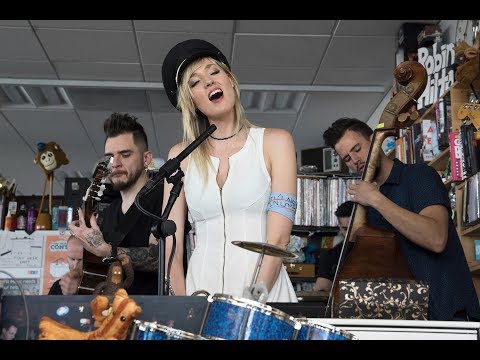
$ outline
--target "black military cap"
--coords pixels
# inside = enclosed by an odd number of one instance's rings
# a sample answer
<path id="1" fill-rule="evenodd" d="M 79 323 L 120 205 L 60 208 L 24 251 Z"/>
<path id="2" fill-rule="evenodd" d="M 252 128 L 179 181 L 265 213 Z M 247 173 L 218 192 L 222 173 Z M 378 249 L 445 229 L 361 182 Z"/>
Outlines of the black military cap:
<path id="1" fill-rule="evenodd" d="M 193 61 L 202 57 L 211 57 L 222 62 L 230 69 L 230 66 L 227 59 L 221 51 L 212 44 L 204 40 L 198 39 L 191 39 L 179 43 L 172 48 L 168 53 L 165 58 L 162 65 L 162 77 L 164 88 L 170 101 L 174 107 L 177 107 L 177 89 L 184 71 L 187 66 Z"/>

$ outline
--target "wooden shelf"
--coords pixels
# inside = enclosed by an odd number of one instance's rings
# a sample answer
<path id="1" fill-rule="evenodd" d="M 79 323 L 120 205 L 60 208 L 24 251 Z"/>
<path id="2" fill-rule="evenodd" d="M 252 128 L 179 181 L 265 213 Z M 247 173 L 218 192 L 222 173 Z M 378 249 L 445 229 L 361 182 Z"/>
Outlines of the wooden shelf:
<path id="1" fill-rule="evenodd" d="M 417 120 L 415 120 L 415 123 L 418 123 L 425 119 L 429 119 L 433 117 L 435 117 L 435 103 L 438 102 L 439 99 L 444 98 L 447 94 L 449 94 L 451 90 L 457 83 L 458 82 L 454 82 L 451 87 L 444 92 L 434 103 L 429 106 Z"/>
<path id="2" fill-rule="evenodd" d="M 450 149 L 446 148 L 431 161 L 427 164 L 432 167 L 436 170 L 439 171 L 443 171 L 445 170 L 448 163 L 449 158 L 450 154 Z"/>
<path id="3" fill-rule="evenodd" d="M 476 275 L 480 275 L 480 261 L 475 261 L 469 264 L 469 268 L 471 273 Z"/>
<path id="4" fill-rule="evenodd" d="M 322 178 L 359 178 L 359 176 L 355 174 L 333 172 L 331 172 L 325 173 L 327 172 L 318 173 L 320 172 L 312 173 L 299 173 L 301 172 L 297 173 L 297 178 L 317 178 L 315 179 Z"/>
<path id="5" fill-rule="evenodd" d="M 466 228 L 463 228 L 461 231 L 461 235 L 464 236 L 480 236 L 480 223 Z"/>
<path id="6" fill-rule="evenodd" d="M 311 226 L 297 225 L 293 225 L 291 233 L 323 233 L 328 234 L 330 233 L 335 234 L 338 232 L 339 228 L 336 226 L 333 227 L 329 226 Z"/>
<path id="7" fill-rule="evenodd" d="M 316 281 L 316 277 L 298 277 L 289 275 L 290 279 L 293 282 L 314 282 Z"/>

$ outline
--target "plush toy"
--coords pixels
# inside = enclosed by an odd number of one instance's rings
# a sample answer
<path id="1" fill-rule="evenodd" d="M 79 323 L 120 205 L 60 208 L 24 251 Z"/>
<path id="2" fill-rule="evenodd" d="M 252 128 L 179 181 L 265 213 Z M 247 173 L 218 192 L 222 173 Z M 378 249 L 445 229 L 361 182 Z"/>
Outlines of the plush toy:
<path id="1" fill-rule="evenodd" d="M 473 81 L 477 78 L 479 74 L 480 54 L 480 32 L 476 37 L 475 42 L 473 46 L 471 46 L 464 41 L 463 40 L 458 42 L 457 46 L 454 47 L 455 52 L 459 59 L 459 65 L 456 71 L 455 75 L 455 79 L 459 82 L 464 83 L 469 85 Z"/>
<path id="2" fill-rule="evenodd" d="M 109 268 L 107 275 L 107 279 L 99 283 L 95 288 L 93 294 L 97 294 L 110 295 L 114 294 L 117 290 L 122 288 L 126 289 L 132 284 L 134 276 L 134 271 L 131 263 L 128 256 L 121 260 L 122 261 L 117 260 L 112 263 Z"/>
<path id="3" fill-rule="evenodd" d="M 34 162 L 40 166 L 45 173 L 47 175 L 51 174 L 54 170 L 58 168 L 62 165 L 67 165 L 69 162 L 64 152 L 56 142 L 51 141 L 46 144 L 42 142 L 37 143 L 38 152 L 35 157 Z"/>
<path id="4" fill-rule="evenodd" d="M 107 296 L 100 295 L 93 299 L 90 304 L 92 313 L 95 318 L 95 326 L 99 325 L 96 330 L 88 332 L 83 332 L 72 328 L 63 324 L 61 324 L 50 318 L 45 316 L 40 319 L 39 327 L 40 333 L 39 340 L 125 340 L 132 324 L 134 320 L 142 311 L 141 307 L 137 305 L 135 301 L 128 296 L 127 292 L 123 289 L 119 289 L 115 294 L 112 305 L 110 310 Z"/>

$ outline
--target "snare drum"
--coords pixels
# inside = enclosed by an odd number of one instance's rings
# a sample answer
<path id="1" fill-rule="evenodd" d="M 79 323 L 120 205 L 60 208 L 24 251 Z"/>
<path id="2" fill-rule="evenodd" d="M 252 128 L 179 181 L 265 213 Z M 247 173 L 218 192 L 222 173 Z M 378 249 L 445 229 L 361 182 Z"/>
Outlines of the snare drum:
<path id="1" fill-rule="evenodd" d="M 147 322 L 138 320 L 134 320 L 133 328 L 130 336 L 130 340 L 205 340 L 202 336 L 193 334 L 188 332 L 152 322 Z"/>
<path id="2" fill-rule="evenodd" d="M 300 328 L 300 324 L 291 316 L 283 312 L 268 305 L 251 300 L 242 298 L 238 298 L 223 294 L 214 294 L 207 298 L 208 304 L 204 319 L 201 326 L 200 335 L 207 337 L 212 337 L 230 340 L 289 340 L 294 339 L 295 332 Z"/>

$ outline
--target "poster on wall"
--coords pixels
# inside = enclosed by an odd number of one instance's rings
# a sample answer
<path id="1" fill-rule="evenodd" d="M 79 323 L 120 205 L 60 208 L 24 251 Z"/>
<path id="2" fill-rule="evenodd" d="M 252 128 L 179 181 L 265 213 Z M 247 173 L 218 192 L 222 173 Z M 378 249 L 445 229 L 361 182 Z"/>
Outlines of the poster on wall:
<path id="1" fill-rule="evenodd" d="M 50 235 L 45 237 L 44 256 L 44 266 L 42 288 L 41 295 L 47 295 L 52 284 L 69 270 L 67 256 L 67 244 L 68 236 L 64 235 Z"/>
<path id="2" fill-rule="evenodd" d="M 13 232 L 5 231 L 0 233 L 0 268 L 3 272 L 0 272 L 0 287 L 3 287 L 3 295 L 20 295 L 22 291 L 26 295 L 39 295 L 41 286 L 42 260 L 43 242 L 44 238 L 43 234 L 35 233 L 30 235 L 23 231 L 17 231 Z"/>

